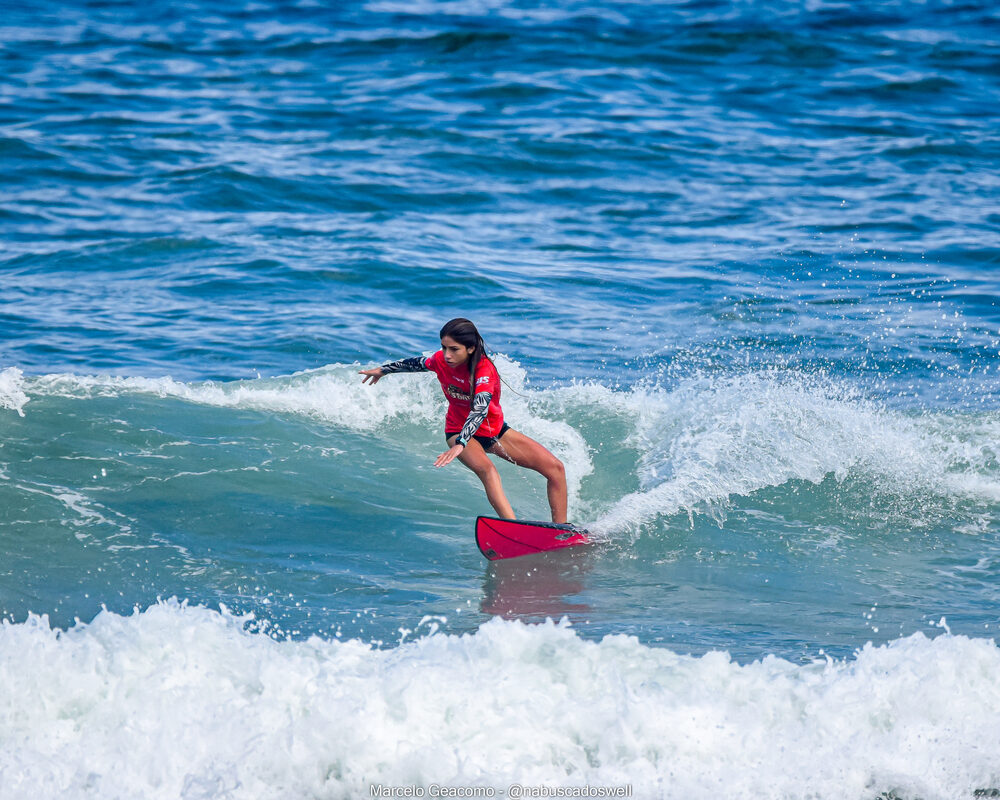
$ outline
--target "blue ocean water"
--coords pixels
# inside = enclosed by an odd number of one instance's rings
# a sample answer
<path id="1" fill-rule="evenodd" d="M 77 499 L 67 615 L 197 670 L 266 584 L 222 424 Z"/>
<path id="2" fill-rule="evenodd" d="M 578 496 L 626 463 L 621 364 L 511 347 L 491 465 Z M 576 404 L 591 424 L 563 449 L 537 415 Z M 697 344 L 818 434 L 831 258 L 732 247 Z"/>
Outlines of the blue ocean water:
<path id="1" fill-rule="evenodd" d="M 635 797 L 972 798 L 1000 788 L 1000 323 L 1000 11 L 984 1 L 920 2 L 377 0 L 370 2 L 39 2 L 6 4 L 0 31 L 0 766 L 4 798 L 370 798 L 373 785 L 477 787 L 505 797 L 508 785 L 631 786 Z M 586 551 L 487 564 L 474 546 L 472 520 L 490 509 L 476 478 L 457 463 L 438 471 L 445 403 L 432 375 L 394 375 L 362 387 L 358 369 L 436 349 L 439 326 L 454 315 L 474 319 L 497 357 L 507 422 L 549 446 L 568 466 L 571 518 L 597 531 L 602 543 Z M 545 485 L 537 475 L 500 464 L 506 491 L 520 517 L 546 517 Z"/>

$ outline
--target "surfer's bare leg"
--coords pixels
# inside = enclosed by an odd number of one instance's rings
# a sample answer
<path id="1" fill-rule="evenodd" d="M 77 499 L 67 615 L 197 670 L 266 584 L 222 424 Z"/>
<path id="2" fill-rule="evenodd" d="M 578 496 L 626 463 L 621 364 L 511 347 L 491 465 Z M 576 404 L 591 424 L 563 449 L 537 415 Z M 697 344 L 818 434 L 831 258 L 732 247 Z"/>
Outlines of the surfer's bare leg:
<path id="1" fill-rule="evenodd" d="M 547 491 L 553 523 L 565 523 L 567 519 L 567 485 L 564 464 L 542 445 L 529 437 L 513 429 L 509 429 L 499 441 L 490 449 L 490 453 L 497 455 L 519 466 L 535 470 L 547 479 Z"/>
<path id="2" fill-rule="evenodd" d="M 496 467 L 487 455 L 477 440 L 471 439 L 458 457 L 459 460 L 479 477 L 483 484 L 486 492 L 487 498 L 500 518 L 509 519 L 514 519 L 515 515 L 511 506 L 504 493 L 500 477 Z M 458 435 L 448 438 L 448 444 L 453 445 Z"/>

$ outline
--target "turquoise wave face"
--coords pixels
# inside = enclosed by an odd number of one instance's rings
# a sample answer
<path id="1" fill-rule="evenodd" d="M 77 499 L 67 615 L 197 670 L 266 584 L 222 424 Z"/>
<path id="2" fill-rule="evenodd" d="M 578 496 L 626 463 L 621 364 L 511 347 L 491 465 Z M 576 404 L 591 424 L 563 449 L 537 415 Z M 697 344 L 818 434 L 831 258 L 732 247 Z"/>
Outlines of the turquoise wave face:
<path id="1" fill-rule="evenodd" d="M 223 383 L 67 375 L 28 377 L 7 371 L 7 402 L 22 411 L 3 416 L 3 541 L 16 560 L 2 594 L 4 612 L 15 619 L 41 609 L 58 625 L 89 618 L 103 606 L 122 612 L 171 596 L 256 614 L 255 625 L 279 636 L 335 635 L 391 645 L 429 613 L 444 631 L 471 632 L 494 614 L 527 621 L 566 615 L 591 637 L 626 630 L 648 643 L 667 643 L 698 652 L 720 647 L 747 659 L 769 652 L 808 660 L 821 651 L 843 656 L 867 640 L 886 641 L 927 628 L 945 616 L 955 632 L 990 636 L 999 597 L 993 580 L 1000 482 L 996 445 L 1000 424 L 997 413 L 909 412 L 865 398 L 844 384 L 783 371 L 698 379 L 670 388 L 613 389 L 594 382 L 541 390 L 527 387 L 520 365 L 499 357 L 500 370 L 510 384 L 507 421 L 545 444 L 567 464 L 571 516 L 594 530 L 601 544 L 579 555 L 485 565 L 472 541 L 472 520 L 490 510 L 474 475 L 460 468 L 434 469 L 443 403 L 432 375 L 399 375 L 362 387 L 355 366 L 335 366 L 287 377 Z M 529 472 L 503 464 L 500 472 L 520 517 L 546 517 L 545 483 Z"/>

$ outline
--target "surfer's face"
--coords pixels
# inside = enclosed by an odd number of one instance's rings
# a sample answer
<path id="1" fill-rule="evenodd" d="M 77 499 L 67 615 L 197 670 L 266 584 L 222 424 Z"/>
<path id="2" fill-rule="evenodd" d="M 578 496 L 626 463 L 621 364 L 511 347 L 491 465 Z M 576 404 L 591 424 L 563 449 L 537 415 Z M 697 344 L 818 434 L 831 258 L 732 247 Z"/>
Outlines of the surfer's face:
<path id="1" fill-rule="evenodd" d="M 441 338 L 441 343 L 444 359 L 450 367 L 457 367 L 467 362 L 470 356 L 474 352 L 474 348 L 464 346 L 448 336 Z"/>

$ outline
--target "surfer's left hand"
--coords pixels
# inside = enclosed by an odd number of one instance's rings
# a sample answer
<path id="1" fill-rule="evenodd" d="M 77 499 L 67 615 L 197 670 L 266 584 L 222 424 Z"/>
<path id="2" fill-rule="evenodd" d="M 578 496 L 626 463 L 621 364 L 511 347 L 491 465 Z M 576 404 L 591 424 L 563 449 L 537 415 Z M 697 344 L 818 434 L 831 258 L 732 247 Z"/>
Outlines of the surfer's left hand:
<path id="1" fill-rule="evenodd" d="M 464 445 L 456 444 L 447 451 L 438 456 L 434 464 L 435 467 L 442 467 L 448 464 L 452 461 L 464 450 Z"/>

